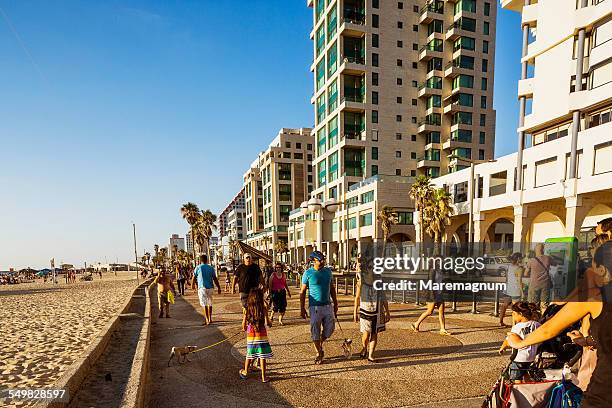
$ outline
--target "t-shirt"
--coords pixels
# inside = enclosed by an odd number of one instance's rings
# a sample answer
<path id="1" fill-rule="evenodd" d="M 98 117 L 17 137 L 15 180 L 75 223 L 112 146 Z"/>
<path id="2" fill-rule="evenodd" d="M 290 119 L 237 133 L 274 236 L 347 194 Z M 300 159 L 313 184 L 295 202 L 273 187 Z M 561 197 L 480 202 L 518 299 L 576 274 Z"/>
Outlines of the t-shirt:
<path id="1" fill-rule="evenodd" d="M 247 266 L 244 263 L 238 266 L 236 272 L 236 276 L 238 280 L 239 292 L 242 293 L 249 293 L 253 289 L 259 286 L 262 274 L 261 270 L 258 265 L 254 264 Z"/>
<path id="2" fill-rule="evenodd" d="M 194 270 L 194 275 L 197 280 L 198 288 L 202 288 L 211 289 L 213 288 L 213 278 L 215 275 L 215 271 L 213 267 L 207 264 L 199 264 Z"/>
<path id="3" fill-rule="evenodd" d="M 309 293 L 309 306 L 322 306 L 330 304 L 330 291 L 332 279 L 332 271 L 327 267 L 323 267 L 322 269 L 318 270 L 311 268 L 305 272 L 302 278 L 302 283 L 308 287 Z"/>
<path id="4" fill-rule="evenodd" d="M 511 332 L 517 334 L 523 339 L 532 332 L 542 325 L 536 321 L 528 321 L 524 322 L 517 323 L 512 327 Z M 517 354 L 514 360 L 516 362 L 534 362 L 539 344 L 534 345 L 530 346 L 524 348 L 518 349 Z"/>
<path id="5" fill-rule="evenodd" d="M 548 288 L 551 286 L 551 281 L 549 273 L 549 269 L 551 264 L 551 260 L 549 256 L 543 255 L 530 259 L 528 264 L 530 275 L 530 286 L 535 289 Z"/>

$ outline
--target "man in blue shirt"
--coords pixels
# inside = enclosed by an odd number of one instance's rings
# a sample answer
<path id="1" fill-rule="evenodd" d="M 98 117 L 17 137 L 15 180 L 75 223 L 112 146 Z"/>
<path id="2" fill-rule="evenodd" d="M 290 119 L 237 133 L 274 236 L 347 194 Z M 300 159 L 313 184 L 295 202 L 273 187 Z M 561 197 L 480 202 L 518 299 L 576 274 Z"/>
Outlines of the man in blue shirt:
<path id="1" fill-rule="evenodd" d="M 218 294 L 222 292 L 214 268 L 207 264 L 208 260 L 207 255 L 201 255 L 201 264 L 195 268 L 191 284 L 192 289 L 195 289 L 195 284 L 197 279 L 199 302 L 204 309 L 205 325 L 212 323 L 212 311 L 213 291 L 214 287 L 213 284 L 217 286 Z"/>
<path id="2" fill-rule="evenodd" d="M 308 290 L 311 336 L 317 355 L 315 359 L 315 364 L 321 364 L 324 356 L 323 342 L 333 334 L 335 326 L 334 320 L 338 310 L 338 304 L 336 296 L 336 291 L 332 277 L 332 272 L 329 268 L 325 267 L 325 255 L 319 251 L 314 251 L 309 257 L 313 262 L 313 267 L 307 270 L 302 277 L 302 284 L 300 294 L 300 304 L 301 316 L 304 320 L 308 317 L 305 307 L 306 290 Z"/>

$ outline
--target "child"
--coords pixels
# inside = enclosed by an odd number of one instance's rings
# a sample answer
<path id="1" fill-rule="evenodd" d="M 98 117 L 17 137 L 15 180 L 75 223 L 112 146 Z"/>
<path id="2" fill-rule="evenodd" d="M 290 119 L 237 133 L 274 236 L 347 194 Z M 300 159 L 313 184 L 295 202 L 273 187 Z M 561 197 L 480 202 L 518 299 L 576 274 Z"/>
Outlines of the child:
<path id="1" fill-rule="evenodd" d="M 261 372 L 262 383 L 270 381 L 266 375 L 266 360 L 272 357 L 272 351 L 267 337 L 266 324 L 270 327 L 271 323 L 268 315 L 268 311 L 264 303 L 264 298 L 263 291 L 257 288 L 251 290 L 248 296 L 247 303 L 243 317 L 242 326 L 243 330 L 247 332 L 247 350 L 244 368 L 239 371 L 240 379 L 246 379 L 251 365 L 255 359 L 259 359 L 259 365 Z"/>
<path id="2" fill-rule="evenodd" d="M 522 339 L 542 325 L 537 321 L 540 317 L 540 307 L 535 303 L 530 303 L 522 301 L 512 304 L 512 312 L 513 326 L 510 332 L 517 334 Z M 509 368 L 509 380 L 522 380 L 531 365 L 535 359 L 537 351 L 538 345 L 534 345 L 516 350 L 516 353 Z M 502 355 L 509 346 L 505 339 L 498 352 Z"/>
<path id="3" fill-rule="evenodd" d="M 230 273 L 228 269 L 226 268 L 222 268 L 225 269 L 226 276 L 225 281 L 225 285 L 224 292 L 226 293 L 230 293 L 231 282 Z"/>

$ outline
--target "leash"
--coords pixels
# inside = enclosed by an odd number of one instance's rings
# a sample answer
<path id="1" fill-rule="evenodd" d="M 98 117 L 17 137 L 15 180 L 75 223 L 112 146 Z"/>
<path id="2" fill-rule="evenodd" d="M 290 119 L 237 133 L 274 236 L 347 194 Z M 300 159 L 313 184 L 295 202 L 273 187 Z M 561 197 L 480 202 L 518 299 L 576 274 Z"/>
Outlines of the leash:
<path id="1" fill-rule="evenodd" d="M 190 354 L 191 354 L 208 349 L 209 349 L 225 342 L 237 336 L 242 333 L 244 332 L 242 330 L 222 340 L 212 344 L 196 349 L 189 353 Z"/>

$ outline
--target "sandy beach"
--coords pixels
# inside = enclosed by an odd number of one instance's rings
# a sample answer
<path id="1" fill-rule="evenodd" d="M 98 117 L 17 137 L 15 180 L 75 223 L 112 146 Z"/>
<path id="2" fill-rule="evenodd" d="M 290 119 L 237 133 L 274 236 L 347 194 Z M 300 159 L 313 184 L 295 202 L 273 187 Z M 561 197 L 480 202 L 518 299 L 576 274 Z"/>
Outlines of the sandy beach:
<path id="1" fill-rule="evenodd" d="M 117 276 L 110 272 L 104 273 L 102 281 L 96 274 L 95 281 L 65 284 L 62 277 L 59 284 L 45 283 L 32 283 L 4 286 L 0 286 L 0 320 L 4 329 L 0 340 L 0 378 L 3 386 L 11 388 L 33 388 L 48 387 L 61 376 L 70 365 L 80 356 L 111 317 L 118 314 L 137 286 L 134 272 L 119 272 Z"/>

